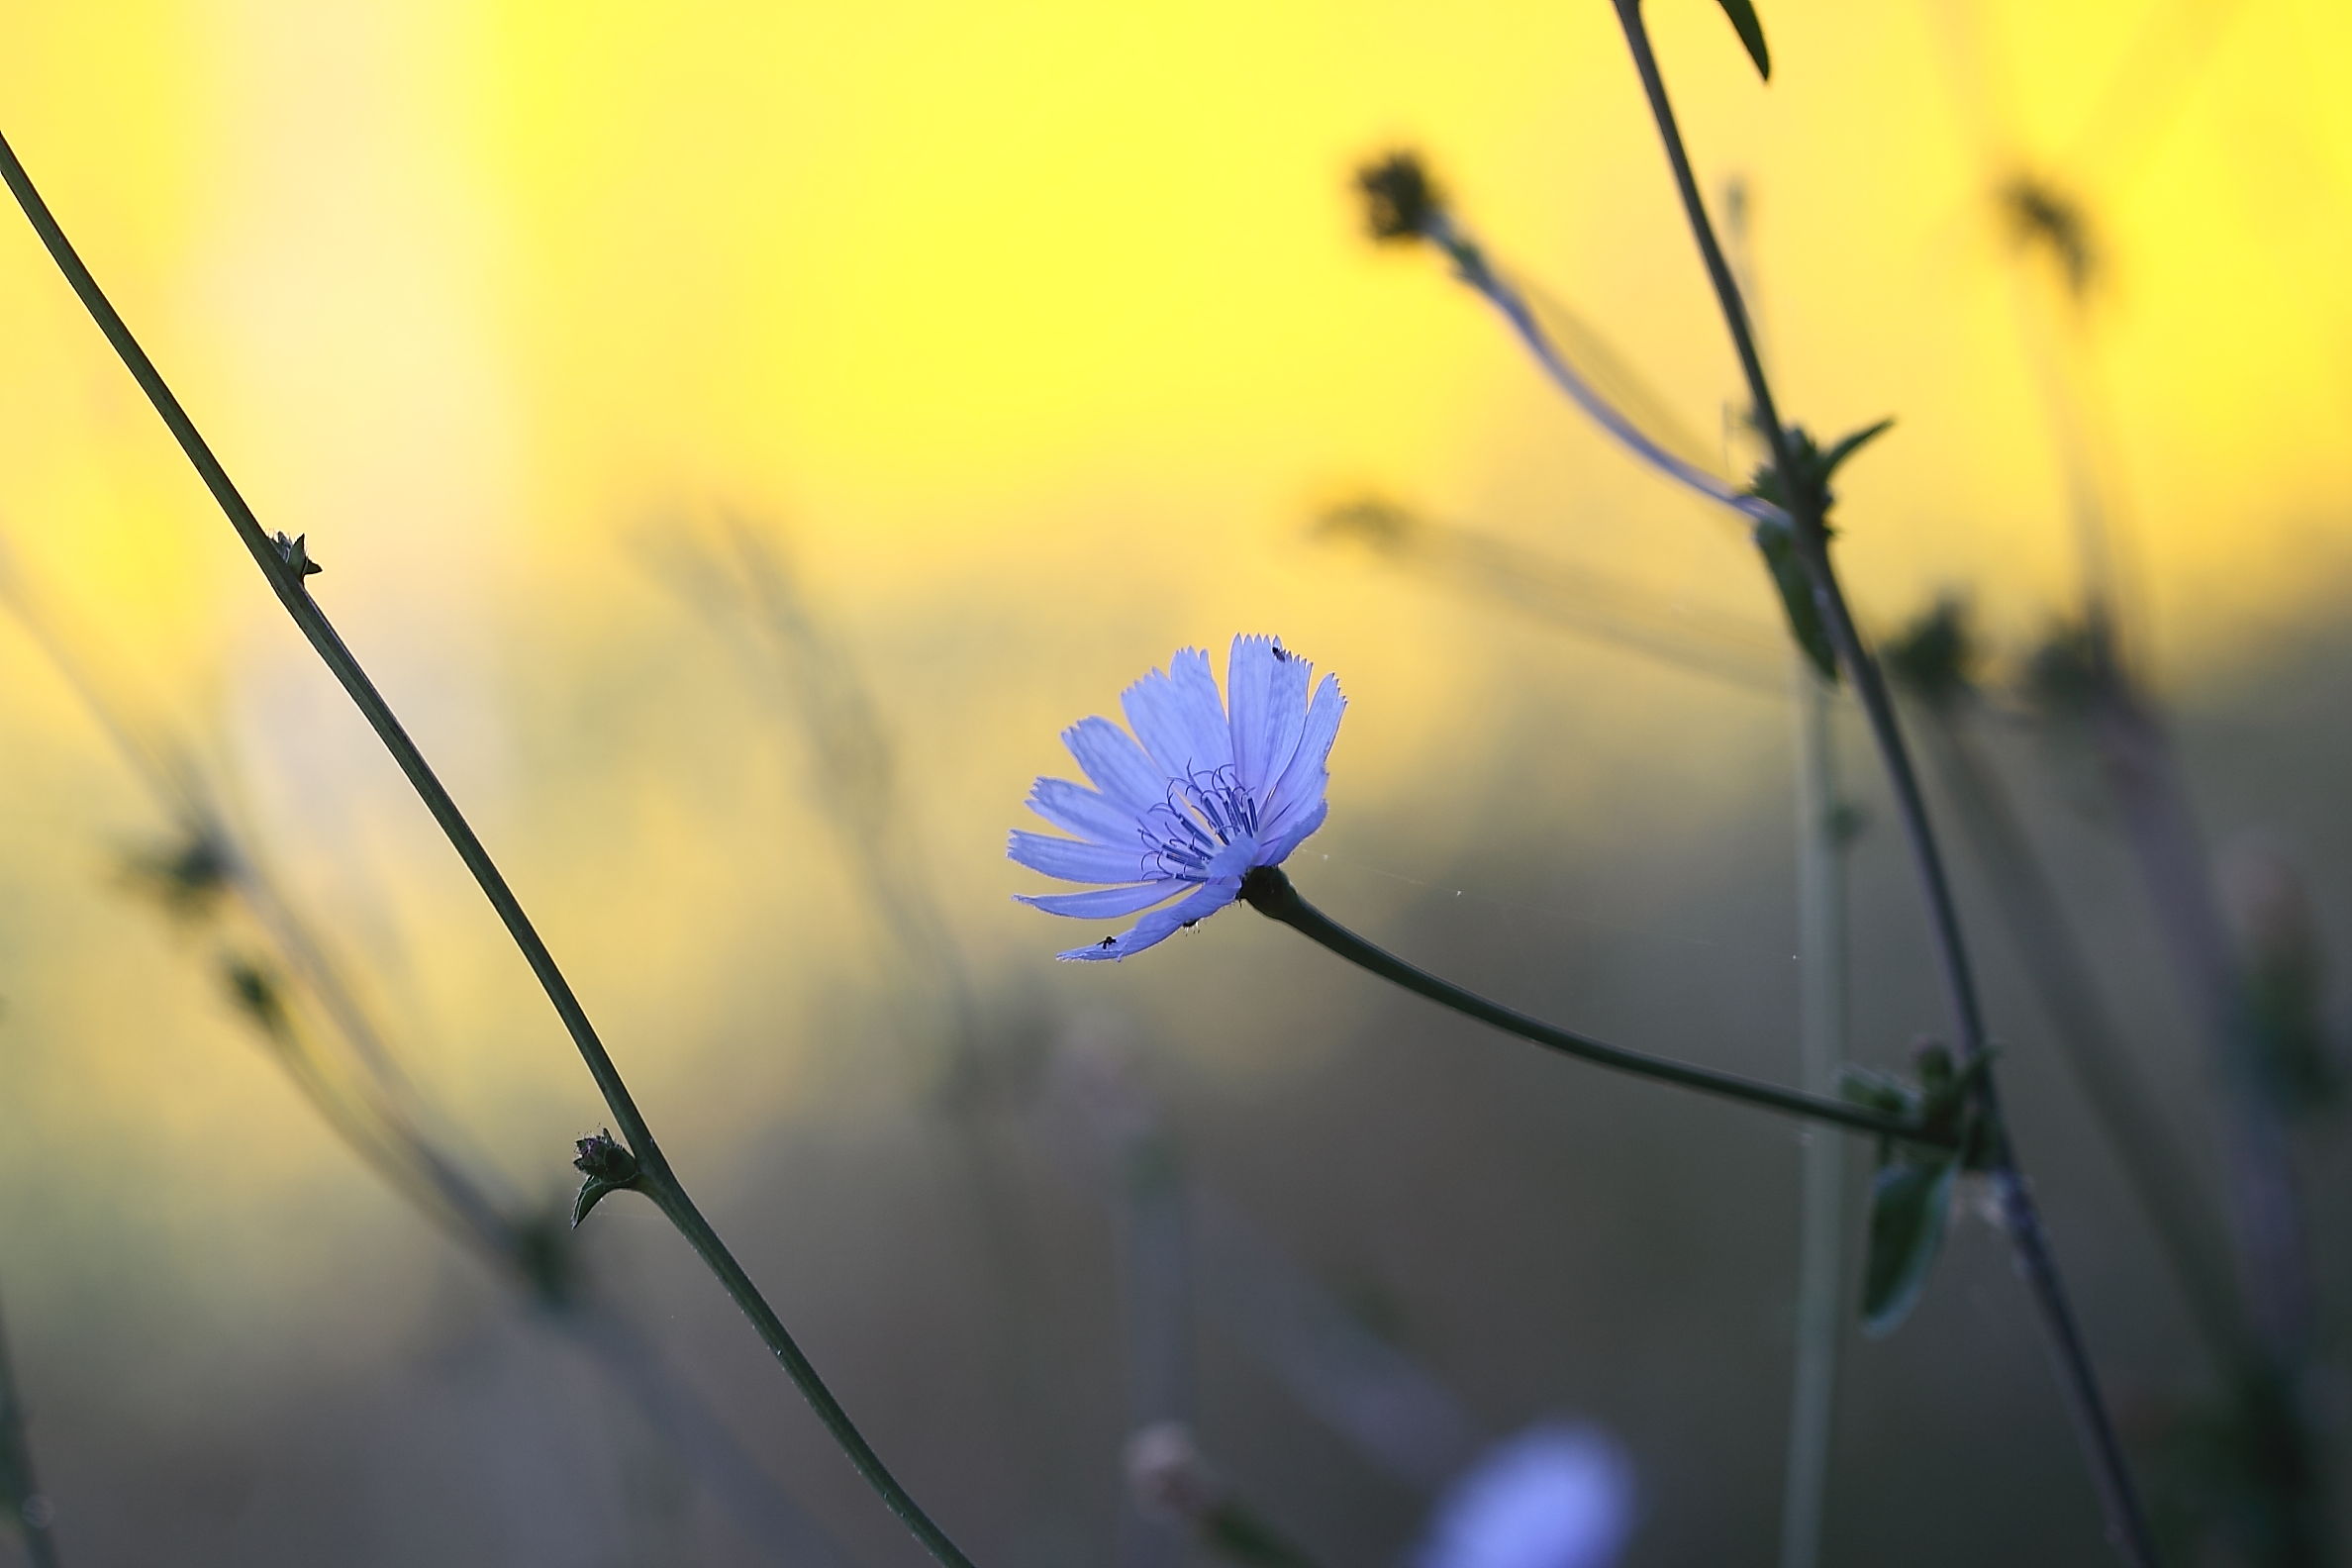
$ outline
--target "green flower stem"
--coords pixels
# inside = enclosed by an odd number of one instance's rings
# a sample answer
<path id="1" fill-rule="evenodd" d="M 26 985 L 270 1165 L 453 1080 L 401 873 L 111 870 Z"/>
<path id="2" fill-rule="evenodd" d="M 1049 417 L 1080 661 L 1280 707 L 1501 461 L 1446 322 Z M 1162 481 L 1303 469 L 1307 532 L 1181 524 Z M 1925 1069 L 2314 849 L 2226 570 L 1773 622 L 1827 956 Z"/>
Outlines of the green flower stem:
<path id="1" fill-rule="evenodd" d="M 1637 0 L 1613 0 L 1689 220 L 1750 391 L 1755 421 L 1767 441 L 1793 519 L 1793 543 L 1810 576 L 1835 651 L 1853 680 L 1890 782 L 1919 877 L 1964 1059 L 1973 1062 L 1987 1051 L 1987 1033 L 1964 935 L 1938 843 L 1882 673 L 1865 646 L 1829 556 L 1826 525 L 1795 460 L 1791 437 L 1778 415 L 1744 306 L 1707 213 L 1668 97 Z M 2037 1210 L 2015 1159 L 1991 1071 L 1977 1076 L 1980 1107 L 1991 1137 L 1990 1173 L 2016 1262 L 2034 1300 L 2077 1432 L 2092 1467 L 2110 1540 L 2134 1568 L 2150 1568 L 2158 1561 L 2152 1533 Z"/>
<path id="2" fill-rule="evenodd" d="M 1809 1094 L 1615 1045 L 1551 1026 L 1464 990 L 1390 953 L 1336 923 L 1306 900 L 1278 867 L 1258 867 L 1244 879 L 1241 897 L 1261 913 L 1286 925 L 1365 970 L 1449 1009 L 1535 1043 L 1585 1061 L 1770 1110 L 1782 1114 L 1887 1137 L 1947 1147 L 1954 1145 L 1952 1135 L 1846 1101 Z"/>
<path id="3" fill-rule="evenodd" d="M 1840 1343 L 1846 1321 L 1843 1244 L 1847 1191 L 1845 1149 L 1840 1139 L 1810 1138 L 1801 1152 L 1799 1231 L 1791 1410 L 1780 1540 L 1780 1568 L 1815 1568 L 1819 1564 L 1830 1474 Z M 1847 829 L 1842 817 L 1832 723 L 1833 693 L 1803 655 L 1793 660 L 1797 716 L 1801 1082 L 1812 1090 L 1831 1087 L 1846 1058 L 1848 1006 Z"/>
<path id="4" fill-rule="evenodd" d="M 305 587 L 303 569 L 290 561 L 262 527 L 190 418 L 70 244 L 4 137 L 0 137 L 0 173 L 60 271 L 181 447 L 288 614 L 370 725 L 477 882 L 539 981 L 570 1035 L 637 1163 L 638 1184 L 718 1277 L 861 1475 L 938 1562 L 971 1568 L 969 1560 L 923 1511 L 862 1437 L 774 1312 L 708 1224 L 681 1185 L 573 990 L 482 843 L 404 728 Z"/>

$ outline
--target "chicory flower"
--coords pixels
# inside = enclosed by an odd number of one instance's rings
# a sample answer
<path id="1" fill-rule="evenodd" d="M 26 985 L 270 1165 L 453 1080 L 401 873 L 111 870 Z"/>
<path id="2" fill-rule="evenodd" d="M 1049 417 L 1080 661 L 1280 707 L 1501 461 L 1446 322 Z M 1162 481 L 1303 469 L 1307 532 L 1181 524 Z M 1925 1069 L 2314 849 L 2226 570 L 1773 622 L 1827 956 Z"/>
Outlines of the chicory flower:
<path id="1" fill-rule="evenodd" d="M 1281 863 L 1326 817 L 1327 759 L 1345 704 L 1333 675 L 1312 684 L 1313 667 L 1273 638 L 1241 635 L 1231 643 L 1225 694 L 1221 696 L 1205 651 L 1185 648 L 1127 688 L 1121 701 L 1132 733 L 1100 716 L 1081 720 L 1062 738 L 1093 787 L 1051 777 L 1037 779 L 1028 804 L 1039 816 L 1074 838 L 1015 830 L 1008 844 L 1011 859 L 1061 881 L 1099 885 L 1083 892 L 1017 896 L 1046 913 L 1076 918 L 1143 917 L 1127 931 L 1058 955 L 1071 960 L 1120 959 L 1149 947 L 1235 901 L 1248 871 Z"/>

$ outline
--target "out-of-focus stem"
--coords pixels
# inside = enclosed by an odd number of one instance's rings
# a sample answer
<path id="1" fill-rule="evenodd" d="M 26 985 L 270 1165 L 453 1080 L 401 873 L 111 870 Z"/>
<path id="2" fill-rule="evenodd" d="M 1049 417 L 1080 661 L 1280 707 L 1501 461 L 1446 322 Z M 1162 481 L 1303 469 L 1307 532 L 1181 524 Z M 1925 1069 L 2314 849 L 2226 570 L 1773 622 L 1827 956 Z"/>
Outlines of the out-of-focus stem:
<path id="1" fill-rule="evenodd" d="M 1123 1207 L 1120 1238 L 1129 1423 L 1133 1429 L 1193 1421 L 1189 1216 L 1183 1167 L 1170 1130 L 1156 1120 L 1134 1131 L 1118 1151 Z M 1121 1555 L 1135 1568 L 1179 1568 L 1184 1556 L 1180 1536 L 1154 1527 L 1132 1508 L 1131 1490 L 1124 1527 L 1129 1536 Z"/>
<path id="2" fill-rule="evenodd" d="M 1527 1040 L 1584 1061 L 1807 1120 L 1908 1141 L 1950 1146 L 1952 1135 L 1846 1101 L 1800 1092 L 1684 1062 L 1617 1046 L 1542 1022 L 1490 1001 L 1406 962 L 1331 920 L 1300 895 L 1279 867 L 1257 867 L 1243 882 L 1242 898 L 1252 906 L 1367 971 L 1451 1010 Z"/>
<path id="3" fill-rule="evenodd" d="M 548 1316 L 551 1329 L 576 1345 L 619 1386 L 710 1493 L 729 1513 L 744 1537 L 767 1559 L 796 1568 L 836 1568 L 846 1560 L 839 1545 L 776 1484 L 707 1403 L 665 1370 L 658 1352 L 634 1324 L 597 1299 L 573 1299 Z"/>
<path id="4" fill-rule="evenodd" d="M 2252 1347 L 2248 1324 L 2231 1285 L 2223 1230 L 2131 1062 L 2071 922 L 2027 836 L 2006 787 L 1979 749 L 1967 716 L 1944 705 L 1922 705 L 1924 732 L 1963 829 L 1977 856 L 2019 964 L 2052 1028 L 2059 1052 L 2121 1165 L 2195 1322 L 2221 1365 L 2239 1364 Z"/>
<path id="5" fill-rule="evenodd" d="M 10 1504 L 32 1568 L 57 1568 L 61 1560 L 56 1541 L 51 1505 L 39 1486 L 19 1383 L 16 1377 L 4 1328 L 0 1328 L 0 1499 Z"/>
<path id="6" fill-rule="evenodd" d="M 1830 559 L 1826 527 L 1774 401 L 1740 295 L 1712 226 L 1678 129 L 1637 0 L 1613 0 L 1692 229 L 1747 382 L 1755 421 L 1766 441 L 1791 513 L 1792 542 L 1811 579 L 1832 644 L 1864 708 L 1910 842 L 1927 909 L 1965 1062 L 1985 1056 L 1987 1037 L 1969 954 L 1934 831 L 1883 676 L 1864 642 Z M 2091 1463 L 2112 1542 L 2128 1561 L 2145 1568 L 2157 1561 L 2154 1539 L 2033 1199 L 2018 1167 L 1991 1070 L 1977 1074 L 1979 1106 L 1991 1138 L 1990 1174 L 2015 1258 L 2034 1300 L 2086 1456 Z"/>
<path id="7" fill-rule="evenodd" d="M 865 1441 L 753 1283 L 708 1224 L 676 1176 L 578 998 L 484 845 L 372 681 L 308 592 L 303 568 L 269 537 L 163 378 L 72 246 L 5 139 L 0 139 L 0 173 L 66 280 L 182 448 L 285 610 L 367 721 L 473 876 L 549 999 L 624 1135 L 638 1168 L 637 1186 L 661 1209 L 737 1304 L 863 1479 L 936 1559 L 955 1568 L 970 1568 L 969 1560 L 931 1519 Z"/>
<path id="8" fill-rule="evenodd" d="M 726 551 L 707 554 L 686 539 L 662 550 L 664 561 L 692 569 L 677 584 L 714 627 L 746 629 L 764 655 L 751 660 L 763 686 L 772 682 L 810 754 L 813 792 L 856 875 L 853 883 L 903 951 L 902 973 L 917 977 L 915 985 L 891 988 L 911 1001 L 939 1003 L 940 1018 L 919 1005 L 921 1031 L 945 1043 L 925 1099 L 946 1133 L 933 1144 L 954 1167 L 949 1176 L 958 1198 L 971 1206 L 970 1236 L 995 1287 L 998 1319 L 1008 1325 L 993 1344 L 998 1405 L 1010 1429 L 1048 1435 L 1060 1429 L 1049 1417 L 1060 1361 L 1055 1326 L 1029 1291 L 1039 1249 L 1026 1223 L 1015 1163 L 995 1141 L 1009 1077 L 991 1056 L 981 1002 L 968 962 L 942 912 L 916 837 L 916 816 L 898 790 L 897 746 L 846 642 L 833 632 L 776 542 L 745 518 L 726 519 Z M 1021 1445 L 1032 1526 L 1052 1530 L 1066 1501 L 1061 1479 L 1072 1466 L 1043 1439 Z"/>
<path id="9" fill-rule="evenodd" d="M 2300 1383 L 2311 1347 L 2311 1290 L 2301 1196 L 2284 1119 L 2264 1082 L 2253 1004 L 2187 788 L 2162 724 L 2126 676 L 2100 652 L 2096 626 L 2092 657 L 2100 663 L 2088 717 L 2123 831 L 2147 885 L 2151 910 L 2174 970 L 2205 1029 L 2226 1098 L 2229 1161 L 2246 1298 L 2253 1306 L 2254 1331 L 2276 1398 L 2254 1389 L 2253 1400 L 2266 1414 L 2266 1471 L 2283 1505 L 2283 1534 L 2273 1561 L 2297 1568 L 2330 1559 L 2320 1465 Z"/>
<path id="10" fill-rule="evenodd" d="M 7 604 L 165 816 L 177 819 L 216 854 L 223 885 L 246 910 L 304 991 L 318 1001 L 327 1023 L 370 1069 L 356 1080 L 335 1071 L 290 998 L 278 997 L 264 971 L 241 959 L 238 965 L 265 992 L 245 1001 L 280 1068 L 333 1132 L 419 1213 L 524 1298 L 542 1322 L 586 1351 L 637 1406 L 656 1432 L 678 1449 L 749 1539 L 774 1547 L 779 1558 L 813 1568 L 840 1561 L 840 1553 L 704 1404 L 663 1371 L 653 1350 L 590 1291 L 585 1279 L 550 1280 L 542 1242 L 530 1222 L 453 1153 L 440 1145 L 415 1114 L 423 1109 L 388 1042 L 305 917 L 265 871 L 257 847 L 236 832 L 186 750 L 135 724 L 25 586 L 0 569 L 0 601 Z"/>
<path id="11" fill-rule="evenodd" d="M 1808 1134 L 1802 1149 L 1800 1229 L 1792 1401 L 1782 1516 L 1781 1568 L 1811 1568 L 1818 1561 L 1827 1497 L 1840 1340 L 1846 1159 L 1843 1139 Z M 1848 943 L 1845 875 L 1846 828 L 1836 773 L 1829 688 L 1801 660 L 1793 677 L 1797 682 L 1801 1085 L 1818 1094 L 1832 1091 L 1846 1055 Z"/>

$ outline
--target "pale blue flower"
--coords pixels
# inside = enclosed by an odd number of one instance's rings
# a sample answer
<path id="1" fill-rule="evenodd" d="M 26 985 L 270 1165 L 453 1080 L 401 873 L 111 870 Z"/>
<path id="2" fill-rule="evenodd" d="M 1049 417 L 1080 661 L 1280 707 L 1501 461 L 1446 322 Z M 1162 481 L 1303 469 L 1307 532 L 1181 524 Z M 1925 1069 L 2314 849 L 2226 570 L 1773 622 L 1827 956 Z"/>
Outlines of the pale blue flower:
<path id="1" fill-rule="evenodd" d="M 1121 701 L 1132 733 L 1102 717 L 1084 719 L 1064 733 L 1063 739 L 1093 788 L 1057 778 L 1038 778 L 1028 803 L 1039 817 L 1077 837 L 1014 831 L 1008 847 L 1011 859 L 1062 881 L 1101 885 L 1087 892 L 1018 896 L 1051 915 L 1108 919 L 1150 912 L 1125 932 L 1058 955 L 1066 960 L 1119 959 L 1142 950 L 1235 901 L 1246 872 L 1282 862 L 1326 817 L 1327 760 L 1345 704 L 1334 676 L 1326 675 L 1310 695 L 1313 667 L 1270 637 L 1240 636 L 1231 643 L 1225 697 L 1221 697 L 1206 652 L 1185 648 L 1127 688 Z"/>
<path id="2" fill-rule="evenodd" d="M 1635 1503 L 1633 1470 L 1623 1450 L 1606 1431 L 1589 1424 L 1550 1421 L 1523 1430 L 1489 1449 L 1440 1499 L 1427 1537 L 1413 1561 L 1415 1568 L 1607 1568 L 1618 1560 L 1632 1532 Z"/>

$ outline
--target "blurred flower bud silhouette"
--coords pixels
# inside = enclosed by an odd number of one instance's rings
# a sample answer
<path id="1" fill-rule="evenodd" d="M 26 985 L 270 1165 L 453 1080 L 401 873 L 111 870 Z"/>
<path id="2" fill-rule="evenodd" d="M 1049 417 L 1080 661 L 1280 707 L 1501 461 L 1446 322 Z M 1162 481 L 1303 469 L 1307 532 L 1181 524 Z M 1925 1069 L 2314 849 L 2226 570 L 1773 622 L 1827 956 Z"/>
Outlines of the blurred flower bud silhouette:
<path id="1" fill-rule="evenodd" d="M 1383 242 L 1408 241 L 1426 237 L 1441 213 L 1441 196 L 1417 153 L 1400 149 L 1360 168 L 1355 181 L 1365 199 L 1367 224 L 1373 239 Z"/>

